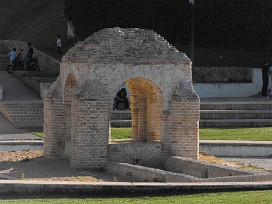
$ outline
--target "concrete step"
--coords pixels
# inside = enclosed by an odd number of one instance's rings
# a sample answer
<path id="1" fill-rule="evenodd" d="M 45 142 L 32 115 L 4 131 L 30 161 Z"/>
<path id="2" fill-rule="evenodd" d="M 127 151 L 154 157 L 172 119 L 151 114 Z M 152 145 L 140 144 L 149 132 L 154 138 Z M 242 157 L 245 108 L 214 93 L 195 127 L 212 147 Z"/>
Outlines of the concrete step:
<path id="1" fill-rule="evenodd" d="M 268 100 L 252 101 L 247 101 L 249 102 L 243 101 L 224 102 L 212 102 L 204 101 L 206 102 L 201 102 L 200 107 L 201 110 L 272 110 L 272 99 L 266 99 Z"/>
<path id="2" fill-rule="evenodd" d="M 201 119 L 271 119 L 272 117 L 272 110 L 201 110 L 200 113 Z"/>
<path id="3" fill-rule="evenodd" d="M 111 127 L 131 127 L 132 125 L 132 120 L 111 120 Z"/>
<path id="4" fill-rule="evenodd" d="M 127 110 L 122 111 L 118 110 L 114 111 L 112 111 L 111 114 L 111 119 L 114 120 L 131 120 L 131 111 Z"/>
<path id="5" fill-rule="evenodd" d="M 43 127 L 43 105 L 42 101 L 28 101 L 24 102 L 16 102 L 8 103 L 10 102 L 1 103 L 0 106 L 0 110 L 3 115 L 17 128 L 22 128 L 26 127 L 31 128 L 38 128 Z"/>
<path id="6" fill-rule="evenodd" d="M 200 127 L 263 127 L 272 126 L 272 119 L 202 119 L 200 121 Z"/>

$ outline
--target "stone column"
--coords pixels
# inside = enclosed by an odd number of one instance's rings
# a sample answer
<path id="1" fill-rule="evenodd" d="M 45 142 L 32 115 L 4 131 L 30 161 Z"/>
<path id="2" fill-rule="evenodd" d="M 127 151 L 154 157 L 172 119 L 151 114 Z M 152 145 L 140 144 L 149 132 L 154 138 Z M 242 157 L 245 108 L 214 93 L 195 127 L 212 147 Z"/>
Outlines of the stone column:
<path id="1" fill-rule="evenodd" d="M 93 100 L 84 100 L 79 98 L 75 98 L 72 102 L 72 109 L 71 132 L 71 145 L 72 149 L 70 162 L 72 167 L 82 168 L 99 169 L 103 169 L 108 159 L 108 155 L 109 133 L 109 101 Z"/>
<path id="2" fill-rule="evenodd" d="M 170 111 L 168 127 L 168 141 L 167 141 L 169 148 L 169 154 L 175 156 L 181 156 L 191 158 L 198 159 L 199 153 L 199 119 L 200 115 L 199 106 L 199 102 L 183 102 L 173 101 L 170 105 Z"/>
<path id="3" fill-rule="evenodd" d="M 165 125 L 167 125 L 166 130 L 163 137 L 163 145 L 162 143 L 163 152 L 167 155 L 177 156 L 181 156 L 191 158 L 198 159 L 199 155 L 199 131 L 200 109 L 200 101 L 198 96 L 194 91 L 191 81 L 184 81 L 179 83 L 175 89 L 174 89 L 172 98 L 169 104 L 169 114 L 164 114 L 163 120 Z"/>
<path id="4" fill-rule="evenodd" d="M 62 99 L 58 98 L 53 98 L 52 96 L 48 95 L 44 98 L 44 135 L 45 133 L 44 140 L 44 154 L 46 158 L 54 159 L 57 158 L 63 157 L 63 153 L 64 143 L 63 137 L 65 134 L 65 119 L 63 109 L 63 104 Z"/>

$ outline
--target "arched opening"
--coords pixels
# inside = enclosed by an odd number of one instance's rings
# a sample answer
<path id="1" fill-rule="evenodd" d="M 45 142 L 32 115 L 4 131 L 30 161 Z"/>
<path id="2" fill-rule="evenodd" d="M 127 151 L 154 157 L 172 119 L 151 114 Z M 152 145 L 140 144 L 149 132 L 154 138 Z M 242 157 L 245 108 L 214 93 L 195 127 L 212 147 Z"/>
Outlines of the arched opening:
<path id="1" fill-rule="evenodd" d="M 70 157 L 71 147 L 71 119 L 73 116 L 72 106 L 72 102 L 75 92 L 78 87 L 78 84 L 76 79 L 74 75 L 72 74 L 70 74 L 67 78 L 65 83 L 64 90 L 63 106 L 65 118 L 65 124 L 66 132 L 64 140 L 63 149 L 64 154 L 66 157 Z"/>
<path id="2" fill-rule="evenodd" d="M 111 124 L 112 128 L 128 128 L 128 117 L 131 117 L 130 121 L 131 131 L 131 137 L 126 139 L 130 139 L 135 142 L 141 142 L 160 141 L 161 133 L 161 124 L 162 116 L 163 98 L 160 89 L 156 85 L 150 81 L 142 78 L 132 78 L 125 82 L 127 87 L 129 91 L 129 110 L 118 110 L 112 111 Z M 116 125 L 116 115 L 119 115 L 119 125 Z M 111 130 L 111 135 L 113 135 L 112 132 Z"/>

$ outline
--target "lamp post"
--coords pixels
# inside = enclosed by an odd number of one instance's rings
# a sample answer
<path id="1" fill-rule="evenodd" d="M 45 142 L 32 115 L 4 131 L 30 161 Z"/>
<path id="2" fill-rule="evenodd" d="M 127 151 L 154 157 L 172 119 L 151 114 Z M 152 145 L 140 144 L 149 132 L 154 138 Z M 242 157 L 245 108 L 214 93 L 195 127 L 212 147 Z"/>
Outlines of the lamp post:
<path id="1" fill-rule="evenodd" d="M 194 17 L 195 19 L 194 10 L 194 4 L 196 0 L 189 0 L 189 1 L 191 4 L 191 16 L 192 14 L 191 21 L 191 53 L 192 69 L 192 77 L 194 82 L 195 71 L 194 62 L 194 29 L 195 31 L 194 26 L 195 26 L 194 19 L 195 21 Z"/>

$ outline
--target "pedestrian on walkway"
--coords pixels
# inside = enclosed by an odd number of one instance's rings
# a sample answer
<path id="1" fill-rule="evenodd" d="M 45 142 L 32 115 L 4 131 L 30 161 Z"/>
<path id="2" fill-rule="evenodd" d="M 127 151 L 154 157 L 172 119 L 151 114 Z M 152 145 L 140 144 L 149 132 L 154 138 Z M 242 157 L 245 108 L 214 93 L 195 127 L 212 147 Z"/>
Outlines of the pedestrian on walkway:
<path id="1" fill-rule="evenodd" d="M 262 78 L 263 82 L 262 89 L 262 97 L 267 98 L 268 98 L 267 94 L 269 81 L 269 64 L 268 60 L 264 60 L 264 64 L 262 68 Z"/>
<path id="2" fill-rule="evenodd" d="M 30 43 L 28 43 L 28 52 L 24 59 L 24 68 L 26 72 L 26 68 L 27 66 L 30 62 L 32 58 L 34 50 L 33 51 L 32 44 Z"/>
<path id="3" fill-rule="evenodd" d="M 270 83 L 271 84 L 270 87 L 270 92 L 268 96 L 271 98 L 272 98 L 272 67 L 269 67 Z"/>
<path id="4" fill-rule="evenodd" d="M 10 58 L 10 65 L 13 65 L 13 61 L 16 57 L 16 48 L 13 48 L 11 52 L 10 50 L 10 53 L 8 55 Z"/>

